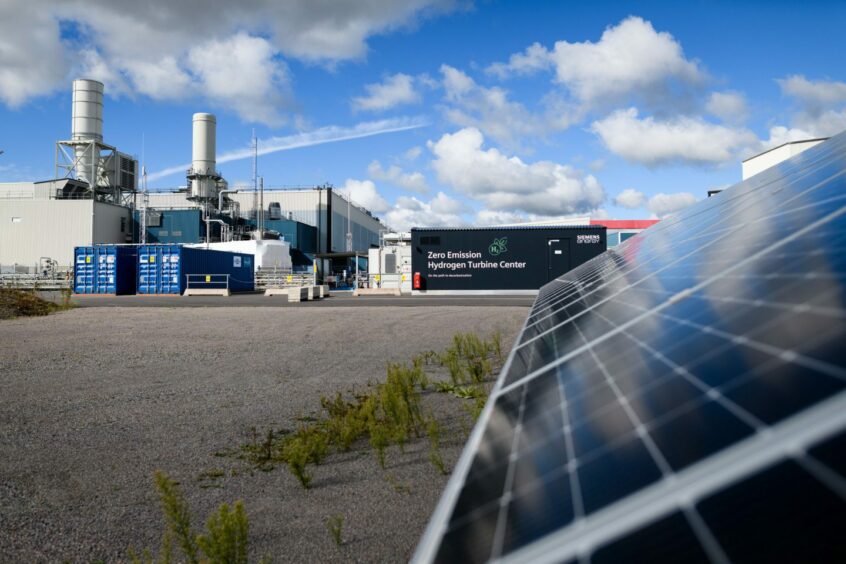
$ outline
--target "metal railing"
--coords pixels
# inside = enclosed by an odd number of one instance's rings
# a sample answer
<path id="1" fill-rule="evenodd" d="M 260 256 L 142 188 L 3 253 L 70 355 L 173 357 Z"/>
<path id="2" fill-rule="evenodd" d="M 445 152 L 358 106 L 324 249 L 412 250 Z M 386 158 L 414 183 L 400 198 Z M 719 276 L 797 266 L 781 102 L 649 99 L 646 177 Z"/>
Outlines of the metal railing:
<path id="1" fill-rule="evenodd" d="M 255 287 L 257 290 L 262 289 L 292 287 L 306 286 L 314 284 L 314 275 L 311 273 L 295 273 L 290 269 L 274 269 L 262 269 L 255 273 Z"/>
<path id="2" fill-rule="evenodd" d="M 51 266 L 47 268 L 42 265 L 29 266 L 28 265 L 0 265 L 0 287 L 30 290 L 60 290 L 72 287 L 74 276 L 72 267 L 61 267 Z"/>
<path id="3" fill-rule="evenodd" d="M 229 274 L 186 274 L 186 289 L 212 289 L 229 290 Z"/>

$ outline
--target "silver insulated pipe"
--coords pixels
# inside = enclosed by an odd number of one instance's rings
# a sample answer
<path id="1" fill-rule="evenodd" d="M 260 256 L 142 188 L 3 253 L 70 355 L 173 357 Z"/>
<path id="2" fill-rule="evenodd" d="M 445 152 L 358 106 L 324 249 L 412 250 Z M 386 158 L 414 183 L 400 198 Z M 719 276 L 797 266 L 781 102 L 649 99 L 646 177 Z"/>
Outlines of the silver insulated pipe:
<path id="1" fill-rule="evenodd" d="M 72 111 L 72 141 L 88 143 L 75 145 L 75 168 L 77 178 L 87 182 L 93 186 L 96 182 L 96 172 L 99 165 L 99 149 L 91 143 L 103 143 L 103 98 L 104 86 L 102 82 L 86 79 L 73 80 Z"/>
<path id="2" fill-rule="evenodd" d="M 205 113 L 194 113 L 193 118 L 193 134 L 191 179 L 191 197 L 195 199 L 208 199 L 213 197 L 216 184 L 214 177 L 216 177 L 216 119 L 213 114 Z"/>

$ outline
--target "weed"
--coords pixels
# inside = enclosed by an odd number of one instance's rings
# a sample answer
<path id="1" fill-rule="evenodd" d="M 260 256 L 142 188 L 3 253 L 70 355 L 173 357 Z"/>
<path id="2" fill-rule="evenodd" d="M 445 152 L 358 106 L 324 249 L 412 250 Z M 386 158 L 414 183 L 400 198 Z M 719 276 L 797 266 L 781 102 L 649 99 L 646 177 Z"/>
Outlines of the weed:
<path id="1" fill-rule="evenodd" d="M 394 475 L 390 473 L 386 473 L 385 476 L 386 481 L 388 482 L 397 493 L 411 494 L 411 488 L 409 484 L 400 482 Z"/>
<path id="2" fill-rule="evenodd" d="M 308 464 L 319 464 L 327 453 L 329 440 L 321 428 L 303 426 L 296 433 L 285 440 L 282 446 L 281 458 L 287 463 L 292 472 L 304 488 L 309 488 L 313 477 L 305 470 Z"/>
<path id="3" fill-rule="evenodd" d="M 381 468 L 386 468 L 385 452 L 390 443 L 390 437 L 388 428 L 383 424 L 377 423 L 375 420 L 371 422 L 369 429 L 369 442 L 376 452 L 377 460 Z"/>
<path id="4" fill-rule="evenodd" d="M 201 562 L 237 564 L 246 564 L 248 551 L 248 520 L 242 501 L 236 501 L 232 510 L 227 504 L 222 504 L 217 512 L 211 515 L 208 520 L 206 533 L 195 536 L 191 529 L 189 508 L 176 482 L 168 478 L 164 473 L 157 471 L 155 475 L 155 483 L 166 519 L 167 527 L 162 538 L 162 545 L 156 562 L 166 564 L 174 561 L 174 540 L 179 545 L 184 561 L 193 564 Z M 150 549 L 144 549 L 140 556 L 131 547 L 128 552 L 129 560 L 135 564 L 152 564 L 154 560 Z"/>
<path id="5" fill-rule="evenodd" d="M 333 540 L 338 547 L 343 543 L 342 536 L 342 532 L 344 521 L 344 516 L 339 514 L 328 517 L 325 522 L 327 528 Z"/>
<path id="6" fill-rule="evenodd" d="M 190 515 L 188 507 L 181 492 L 178 487 L 178 483 L 170 479 L 160 471 L 156 471 L 155 476 L 155 484 L 159 494 L 169 531 L 179 544 L 186 559 L 191 564 L 198 563 L 198 548 L 195 540 L 191 532 Z"/>
<path id="7" fill-rule="evenodd" d="M 434 417 L 431 416 L 427 424 L 427 431 L 430 441 L 430 449 L 429 458 L 433 465 L 444 475 L 448 475 L 440 450 L 440 426 L 438 422 Z"/>
<path id="8" fill-rule="evenodd" d="M 235 502 L 233 510 L 225 503 L 221 505 L 217 513 L 212 514 L 207 521 L 207 534 L 197 536 L 196 543 L 211 562 L 221 563 L 246 564 L 247 560 L 248 538 L 248 520 L 245 513 L 243 504 L 240 500 Z"/>
<path id="9" fill-rule="evenodd" d="M 468 406 L 464 406 L 465 410 L 469 415 L 471 424 L 475 424 L 482 412 L 485 406 L 486 402 L 486 397 L 477 397 L 472 404 Z"/>
<path id="10" fill-rule="evenodd" d="M 0 319 L 9 319 L 17 317 L 45 316 L 51 313 L 65 309 L 63 306 L 41 298 L 33 291 L 27 291 L 15 289 L 0 288 Z"/>

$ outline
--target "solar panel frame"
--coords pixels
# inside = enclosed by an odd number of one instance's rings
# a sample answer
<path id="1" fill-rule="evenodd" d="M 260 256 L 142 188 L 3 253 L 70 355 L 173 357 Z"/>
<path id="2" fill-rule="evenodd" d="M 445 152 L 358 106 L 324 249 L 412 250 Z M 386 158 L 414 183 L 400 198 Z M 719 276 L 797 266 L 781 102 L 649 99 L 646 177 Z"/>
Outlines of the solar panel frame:
<path id="1" fill-rule="evenodd" d="M 814 404 L 814 408 L 768 424 L 731 402 L 712 387 L 701 390 L 711 400 L 729 410 L 757 431 L 747 438 L 678 470 L 664 460 L 661 479 L 586 516 L 578 500 L 574 500 L 574 523 L 504 555 L 500 555 L 507 521 L 506 509 L 513 496 L 509 486 L 501 496 L 492 554 L 495 560 L 553 562 L 573 558 L 582 559 L 612 540 L 681 510 L 712 561 L 728 560 L 697 513 L 689 509 L 695 502 L 782 459 L 791 458 L 839 434 L 846 425 L 846 390 Z M 626 335 L 626 330 L 648 317 L 658 315 L 680 302 L 696 299 L 696 293 L 740 270 L 743 266 L 787 245 L 846 214 L 846 195 L 834 195 L 822 203 L 842 201 L 837 209 L 793 231 L 786 237 L 761 247 L 743 260 L 666 297 L 634 318 L 595 338 L 587 339 L 581 347 L 508 381 L 519 352 L 568 322 L 582 335 L 577 320 L 632 288 L 698 252 L 695 248 L 664 265 L 662 269 L 627 285 L 626 276 L 645 264 L 641 261 L 611 280 L 603 280 L 602 272 L 615 270 L 609 263 L 624 264 L 627 251 L 640 245 L 640 235 L 542 288 L 484 408 L 413 558 L 419 562 L 434 561 L 441 537 L 447 529 L 454 506 L 484 436 L 498 400 L 522 388 L 524 399 L 531 382 L 585 353 L 601 364 L 592 349 L 614 336 Z M 842 154 L 826 154 L 824 148 L 809 151 L 742 184 L 746 190 L 728 190 L 711 199 L 714 203 L 746 200 L 747 207 L 756 203 L 749 193 L 774 187 L 775 192 L 781 191 L 777 183 L 792 174 L 804 178 L 823 175 L 820 181 L 780 203 L 769 202 L 771 209 L 744 225 L 722 229 L 717 225 L 693 235 L 680 243 L 712 237 L 715 231 L 724 239 L 779 216 L 789 221 L 805 209 L 788 205 L 846 175 Z M 527 330 L 572 304 L 584 305 L 585 298 L 597 296 L 619 282 L 623 287 L 579 312 L 526 339 Z M 694 210 L 650 227 L 651 239 L 659 239 L 661 232 L 690 228 L 684 224 L 703 212 Z M 810 457 L 805 470 L 845 491 L 840 475 Z M 836 366 L 826 366 L 788 350 L 784 362 L 809 362 L 811 369 L 828 371 L 836 378 L 846 380 L 846 370 Z M 577 479 L 575 448 L 568 441 L 569 461 L 565 467 L 570 480 Z M 724 335 L 740 346 L 767 347 L 741 335 Z M 643 255 L 648 263 L 659 263 L 667 257 L 657 253 Z M 516 448 L 512 448 L 506 484 L 512 475 Z M 659 448 L 648 448 L 657 461 L 664 458 Z M 519 419 L 514 431 L 513 446 L 519 442 Z M 580 487 L 570 487 L 574 499 L 581 495 Z M 835 141 L 842 146 L 846 138 L 842 135 Z M 660 359 L 662 352 L 653 349 L 651 353 Z M 562 395 L 562 409 L 566 409 L 566 398 Z M 745 210 L 733 210 L 734 217 Z M 676 364 L 672 370 L 686 370 Z"/>

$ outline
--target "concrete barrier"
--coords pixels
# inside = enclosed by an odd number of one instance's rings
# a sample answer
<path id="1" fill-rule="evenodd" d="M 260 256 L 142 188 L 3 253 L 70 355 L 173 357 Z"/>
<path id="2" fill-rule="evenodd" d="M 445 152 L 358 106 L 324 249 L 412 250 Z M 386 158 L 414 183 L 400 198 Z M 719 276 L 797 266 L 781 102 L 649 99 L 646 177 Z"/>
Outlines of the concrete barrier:
<path id="1" fill-rule="evenodd" d="M 330 297 L 330 289 L 329 285 L 320 285 L 318 286 L 320 295 L 321 298 Z"/>
<path id="2" fill-rule="evenodd" d="M 353 291 L 353 296 L 370 296 L 377 295 L 386 296 L 384 295 L 393 296 L 402 296 L 400 288 L 361 288 Z"/>
<path id="3" fill-rule="evenodd" d="M 226 288 L 220 289 L 207 289 L 187 288 L 184 293 L 183 296 L 187 297 L 192 296 L 220 296 L 227 297 L 231 295 L 230 291 Z"/>
<path id="4" fill-rule="evenodd" d="M 289 302 L 293 302 L 306 301 L 310 299 L 310 287 L 304 286 L 302 287 L 270 288 L 265 290 L 265 296 L 286 296 Z"/>

